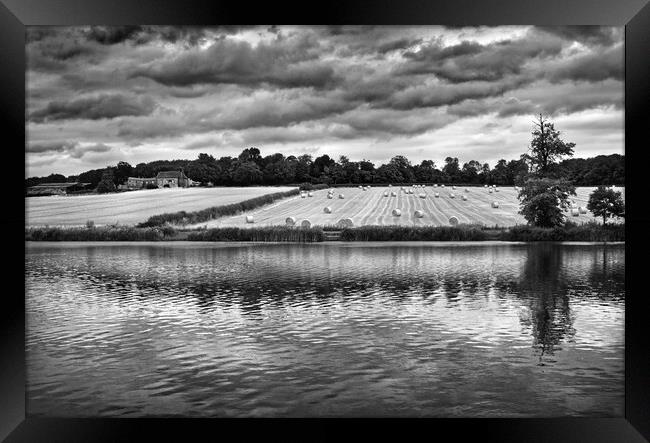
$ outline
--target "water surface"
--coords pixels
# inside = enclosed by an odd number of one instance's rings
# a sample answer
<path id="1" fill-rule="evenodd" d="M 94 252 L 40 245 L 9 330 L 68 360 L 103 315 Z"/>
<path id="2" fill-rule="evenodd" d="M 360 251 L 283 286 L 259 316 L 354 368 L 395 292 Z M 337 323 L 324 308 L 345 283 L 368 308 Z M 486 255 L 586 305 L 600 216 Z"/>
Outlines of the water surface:
<path id="1" fill-rule="evenodd" d="M 177 243 L 29 243 L 26 258 L 27 374 L 27 413 L 42 416 L 395 416 L 476 417 L 623 416 L 624 397 L 624 245 L 581 244 L 441 243 L 217 244 Z"/>

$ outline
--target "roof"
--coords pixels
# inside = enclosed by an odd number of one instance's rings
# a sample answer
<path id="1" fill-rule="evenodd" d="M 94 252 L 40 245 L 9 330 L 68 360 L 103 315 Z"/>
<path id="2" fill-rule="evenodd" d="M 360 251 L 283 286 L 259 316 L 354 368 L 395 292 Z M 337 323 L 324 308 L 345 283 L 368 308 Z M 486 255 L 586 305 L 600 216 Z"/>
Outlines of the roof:
<path id="1" fill-rule="evenodd" d="M 153 177 L 148 178 L 136 177 L 128 177 L 128 180 L 143 180 L 141 181 L 148 180 L 154 180 L 157 178 Z"/>
<path id="2" fill-rule="evenodd" d="M 158 173 L 157 178 L 187 178 L 183 172 L 181 171 L 162 171 Z"/>

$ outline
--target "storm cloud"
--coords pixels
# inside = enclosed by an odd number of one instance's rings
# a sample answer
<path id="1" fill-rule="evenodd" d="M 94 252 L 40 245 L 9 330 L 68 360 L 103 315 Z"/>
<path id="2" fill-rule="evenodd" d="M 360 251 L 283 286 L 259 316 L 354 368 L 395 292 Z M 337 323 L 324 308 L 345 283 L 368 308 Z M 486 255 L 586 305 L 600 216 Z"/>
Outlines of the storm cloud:
<path id="1" fill-rule="evenodd" d="M 38 170 L 52 168 L 69 173 L 104 166 L 98 162 L 122 155 L 130 163 L 166 158 L 184 158 L 193 151 L 210 152 L 213 156 L 236 155 L 245 147 L 253 146 L 289 155 L 298 152 L 343 153 L 352 159 L 364 157 L 380 163 L 403 150 L 415 156 L 412 160 L 432 159 L 440 161 L 451 154 L 468 152 L 468 146 L 482 146 L 475 159 L 484 163 L 511 155 L 516 159 L 530 139 L 530 115 L 541 112 L 569 125 L 576 140 L 576 156 L 622 151 L 622 143 L 609 147 L 589 137 L 585 121 L 607 121 L 607 140 L 622 140 L 623 77 L 624 73 L 623 28 L 592 26 L 536 27 L 519 26 L 487 27 L 389 26 L 209 26 L 128 26 L 27 27 L 27 162 Z M 491 138 L 474 139 L 486 127 L 490 127 Z"/>

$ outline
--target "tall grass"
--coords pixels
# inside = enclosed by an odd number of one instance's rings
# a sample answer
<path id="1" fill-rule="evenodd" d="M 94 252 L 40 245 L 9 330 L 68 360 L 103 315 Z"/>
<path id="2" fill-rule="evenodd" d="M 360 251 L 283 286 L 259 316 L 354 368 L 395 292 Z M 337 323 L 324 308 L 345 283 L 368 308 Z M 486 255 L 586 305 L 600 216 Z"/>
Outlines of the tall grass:
<path id="1" fill-rule="evenodd" d="M 243 228 L 231 227 L 216 228 L 192 232 L 187 237 L 187 241 L 249 241 L 272 242 L 319 242 L 323 241 L 323 231 L 319 228 L 311 228 L 307 229 L 284 226 L 270 226 L 266 227 Z"/>
<path id="2" fill-rule="evenodd" d="M 28 241 L 158 241 L 169 240 L 176 235 L 176 231 L 172 228 L 168 227 L 158 228 L 114 227 L 84 228 L 80 227 L 70 228 L 47 227 L 45 228 L 26 228 L 25 233 L 25 240 Z"/>
<path id="3" fill-rule="evenodd" d="M 501 234 L 501 239 L 508 241 L 524 241 L 528 242 L 537 241 L 577 241 L 604 242 L 625 241 L 625 224 L 615 224 L 603 225 L 592 221 L 587 223 L 579 225 L 569 222 L 564 227 L 548 228 L 543 228 L 525 225 L 518 225 L 511 228 Z"/>
<path id="4" fill-rule="evenodd" d="M 343 229 L 341 233 L 341 240 L 346 241 L 480 241 L 489 239 L 486 233 L 481 227 L 472 226 L 453 226 L 445 227 L 423 226 L 412 227 L 408 226 L 396 226 L 365 226 Z"/>
<path id="5" fill-rule="evenodd" d="M 260 207 L 286 197 L 299 194 L 299 189 L 293 189 L 289 191 L 269 194 L 231 204 L 213 207 L 198 211 L 191 212 L 181 211 L 173 213 L 166 213 L 152 216 L 146 221 L 137 225 L 139 227 L 151 227 L 162 226 L 166 224 L 176 224 L 181 225 L 199 223 L 225 216 L 233 215 Z"/>

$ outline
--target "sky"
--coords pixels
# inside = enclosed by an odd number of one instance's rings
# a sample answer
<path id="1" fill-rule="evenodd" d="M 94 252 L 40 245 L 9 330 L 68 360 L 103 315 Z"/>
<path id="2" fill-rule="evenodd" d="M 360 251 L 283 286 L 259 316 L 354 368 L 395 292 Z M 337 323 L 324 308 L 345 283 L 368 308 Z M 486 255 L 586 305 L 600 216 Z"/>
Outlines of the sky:
<path id="1" fill-rule="evenodd" d="M 401 154 L 416 164 L 427 158 L 442 166 L 446 157 L 457 157 L 461 164 L 473 160 L 493 165 L 500 159 L 516 159 L 528 149 L 535 115 L 541 113 L 552 120 L 566 142 L 575 142 L 575 158 L 624 152 L 624 28 L 592 26 L 546 27 L 520 26 L 486 27 L 394 26 L 269 26 L 186 27 L 150 26 L 108 27 L 28 27 L 26 49 L 26 176 L 69 175 L 126 161 L 131 164 L 164 159 L 195 159 L 202 151 L 215 157 L 236 156 L 245 148 L 256 146 L 263 156 L 279 152 L 285 155 L 346 156 L 353 161 L 368 159 L 378 166 Z"/>

